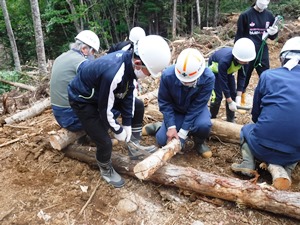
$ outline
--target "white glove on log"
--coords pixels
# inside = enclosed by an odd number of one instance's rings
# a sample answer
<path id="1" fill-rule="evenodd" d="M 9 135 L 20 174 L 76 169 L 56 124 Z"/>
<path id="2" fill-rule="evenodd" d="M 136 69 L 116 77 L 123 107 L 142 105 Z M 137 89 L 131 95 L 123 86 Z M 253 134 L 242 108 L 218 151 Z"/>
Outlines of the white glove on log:
<path id="1" fill-rule="evenodd" d="M 188 132 L 190 131 L 186 130 L 185 130 L 181 128 L 178 133 L 178 135 L 181 139 L 186 140 Z"/>
<path id="2" fill-rule="evenodd" d="M 236 96 L 236 97 L 235 101 L 238 106 L 242 105 L 241 104 L 241 96 Z"/>
<path id="3" fill-rule="evenodd" d="M 125 141 L 126 139 L 126 133 L 125 129 L 122 129 L 122 132 L 118 134 L 114 133 L 114 137 L 119 141 Z"/>
<path id="4" fill-rule="evenodd" d="M 130 126 L 123 126 L 124 131 L 125 129 L 126 135 L 126 142 L 129 142 L 131 138 L 132 132 L 132 127 Z"/>
<path id="5" fill-rule="evenodd" d="M 268 34 L 272 36 L 273 35 L 275 35 L 278 31 L 278 27 L 276 26 L 272 26 L 267 29 Z"/>
<path id="6" fill-rule="evenodd" d="M 229 103 L 229 109 L 234 112 L 235 111 L 237 111 L 237 103 L 234 101 L 233 101 Z"/>

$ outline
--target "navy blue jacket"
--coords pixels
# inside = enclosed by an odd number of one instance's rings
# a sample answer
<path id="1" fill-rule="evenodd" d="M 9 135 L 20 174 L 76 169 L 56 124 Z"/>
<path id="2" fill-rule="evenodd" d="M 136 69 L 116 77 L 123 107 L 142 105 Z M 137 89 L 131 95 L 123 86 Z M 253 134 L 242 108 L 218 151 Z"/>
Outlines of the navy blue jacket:
<path id="1" fill-rule="evenodd" d="M 214 85 L 215 77 L 211 70 L 207 68 L 205 70 L 198 80 L 195 88 L 191 87 L 184 86 L 176 76 L 175 73 L 175 65 L 172 65 L 163 71 L 160 83 L 158 97 L 159 109 L 163 114 L 166 127 L 175 126 L 175 119 L 174 112 L 185 114 L 185 118 L 181 128 L 185 130 L 191 130 L 194 120 L 200 113 L 203 109 L 208 107 L 207 104 L 210 98 Z"/>
<path id="2" fill-rule="evenodd" d="M 128 51 L 117 51 L 99 58 L 93 61 L 87 61 L 81 64 L 78 70 L 78 74 L 77 75 L 68 86 L 69 100 L 87 104 L 93 104 L 97 105 L 101 119 L 111 128 L 114 133 L 120 133 L 122 128 L 114 118 L 114 110 L 120 111 L 123 125 L 130 126 L 134 110 L 134 100 L 133 91 L 135 87 L 133 82 L 136 78 L 132 64 L 132 52 Z"/>
<path id="3" fill-rule="evenodd" d="M 241 64 L 240 66 L 240 64 L 235 65 L 234 61 L 234 57 L 232 53 L 232 47 L 224 47 L 214 53 L 209 59 L 208 66 L 216 75 L 217 73 L 221 82 L 222 91 L 224 94 L 226 98 L 232 97 L 230 95 L 230 89 L 228 80 L 228 76 L 230 76 L 235 72 L 236 72 L 241 69 L 243 69 Z M 237 79 L 237 91 L 243 91 L 243 87 L 245 82 L 245 74 L 243 73 L 239 73 Z"/>
<path id="4" fill-rule="evenodd" d="M 283 67 L 265 71 L 260 77 L 258 85 L 255 91 L 254 96 L 252 115 L 252 119 L 255 123 L 255 126 L 253 130 L 253 135 L 256 139 L 257 144 L 285 153 L 291 153 L 295 154 L 295 159 L 300 160 L 300 122 L 299 118 L 300 112 L 300 93 L 299 89 L 300 85 L 300 64 L 290 71 Z"/>

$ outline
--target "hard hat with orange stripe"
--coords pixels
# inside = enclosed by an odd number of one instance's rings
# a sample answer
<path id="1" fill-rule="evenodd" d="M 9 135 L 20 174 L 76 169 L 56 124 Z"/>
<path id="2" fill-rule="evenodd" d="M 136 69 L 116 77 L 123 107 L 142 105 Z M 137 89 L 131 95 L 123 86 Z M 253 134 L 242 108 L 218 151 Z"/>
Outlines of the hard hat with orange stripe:
<path id="1" fill-rule="evenodd" d="M 180 53 L 177 59 L 177 61 L 175 67 L 175 73 L 177 77 L 180 81 L 188 83 L 188 82 L 192 82 L 199 78 L 201 76 L 205 69 L 205 60 L 202 54 L 196 49 L 191 48 L 187 48 Z"/>

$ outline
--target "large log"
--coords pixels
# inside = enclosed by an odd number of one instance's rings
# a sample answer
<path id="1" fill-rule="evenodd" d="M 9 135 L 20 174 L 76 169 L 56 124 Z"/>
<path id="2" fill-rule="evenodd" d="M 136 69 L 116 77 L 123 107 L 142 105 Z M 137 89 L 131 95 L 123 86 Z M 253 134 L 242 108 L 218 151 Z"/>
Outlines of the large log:
<path id="1" fill-rule="evenodd" d="M 225 142 L 234 143 L 240 143 L 240 132 L 243 126 L 243 125 L 238 124 L 224 121 L 216 119 L 211 119 L 212 125 L 210 136 L 215 136 L 221 140 Z"/>
<path id="2" fill-rule="evenodd" d="M 184 167 L 173 165 L 168 163 L 156 171 L 148 180 L 164 185 L 177 187 L 183 189 L 193 191 L 197 193 L 230 201 L 235 202 L 239 205 L 242 205 L 270 212 L 287 216 L 298 219 L 300 219 L 300 193 L 296 192 L 279 191 L 269 185 L 264 184 L 258 185 L 246 180 L 242 180 L 234 178 L 224 177 L 209 173 L 204 172 L 188 167 Z M 133 169 L 137 162 L 119 153 L 113 152 L 112 155 L 112 160 L 114 168 L 120 173 L 129 175 L 135 177 Z M 87 163 L 94 168 L 96 163 L 93 151 L 87 147 L 86 149 L 70 148 L 66 154 L 69 158 L 74 158 Z"/>
<path id="3" fill-rule="evenodd" d="M 166 164 L 167 160 L 168 161 L 181 150 L 180 143 L 179 139 L 174 139 L 171 141 L 165 146 L 159 149 L 155 152 L 137 164 L 134 168 L 134 170 L 135 176 L 142 180 L 144 180 L 150 177 L 157 170 L 161 167 Z"/>
<path id="4" fill-rule="evenodd" d="M 19 87 L 23 89 L 25 89 L 31 91 L 36 91 L 37 89 L 36 87 L 21 83 L 8 81 L 1 79 L 0 78 L 0 82 L 1 82 L 12 85 L 12 86 Z"/>
<path id="5" fill-rule="evenodd" d="M 51 106 L 50 99 L 51 98 L 47 98 L 37 102 L 29 108 L 25 110 L 23 110 L 11 116 L 4 119 L 5 123 L 7 124 L 11 124 L 15 122 L 19 122 L 33 117 L 38 115 Z"/>
<path id="6" fill-rule="evenodd" d="M 50 143 L 53 148 L 57 150 L 61 150 L 73 143 L 78 139 L 86 135 L 86 132 L 84 131 L 72 132 L 63 128 L 56 132 L 52 132 L 51 130 L 51 135 L 49 139 Z M 118 144 L 118 140 L 116 139 L 111 139 L 113 147 L 114 146 Z"/>

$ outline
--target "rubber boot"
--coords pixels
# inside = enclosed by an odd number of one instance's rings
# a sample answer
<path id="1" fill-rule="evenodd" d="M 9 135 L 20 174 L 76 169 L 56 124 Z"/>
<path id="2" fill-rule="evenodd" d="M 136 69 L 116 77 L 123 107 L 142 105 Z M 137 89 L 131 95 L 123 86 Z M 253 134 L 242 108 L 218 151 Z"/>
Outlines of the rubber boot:
<path id="1" fill-rule="evenodd" d="M 217 117 L 221 103 L 221 102 L 216 101 L 214 102 L 211 101 L 210 106 L 210 111 L 212 120 L 213 119 Z"/>
<path id="2" fill-rule="evenodd" d="M 297 161 L 296 163 L 285 166 L 284 167 L 284 168 L 289 176 L 291 180 L 291 175 L 293 170 L 294 170 L 297 165 Z"/>
<path id="3" fill-rule="evenodd" d="M 229 106 L 227 102 L 226 103 L 226 118 L 227 122 L 230 122 L 235 123 L 235 112 L 234 112 L 229 109 Z"/>
<path id="4" fill-rule="evenodd" d="M 255 161 L 251 151 L 247 143 L 245 142 L 244 142 L 241 148 L 241 151 L 243 160 L 241 164 L 235 163 L 234 162 L 231 166 L 232 171 L 252 178 L 253 176 L 254 178 L 254 174 L 250 173 L 249 169 L 250 170 L 254 170 L 255 168 Z"/>
<path id="5" fill-rule="evenodd" d="M 242 93 L 241 98 L 241 106 L 246 106 L 246 93 L 244 93 L 246 92 Z"/>
<path id="6" fill-rule="evenodd" d="M 162 122 L 157 122 L 153 123 L 147 124 L 142 128 L 142 135 L 147 136 L 145 135 L 149 135 L 154 136 L 156 133 L 160 128 L 162 124 Z"/>
<path id="7" fill-rule="evenodd" d="M 132 159 L 137 159 L 141 157 L 146 157 L 153 153 L 154 152 L 158 149 L 155 145 L 146 146 L 142 146 L 140 143 L 140 141 L 133 136 L 132 136 L 130 141 L 126 143 L 128 150 L 128 154 L 131 160 Z"/>
<path id="8" fill-rule="evenodd" d="M 116 188 L 120 188 L 120 187 L 124 186 L 125 182 L 123 178 L 115 171 L 112 165 L 111 159 L 110 161 L 106 162 L 107 163 L 102 163 L 98 161 L 97 162 L 98 165 L 101 173 L 101 175 L 105 181 L 112 185 Z"/>
<path id="9" fill-rule="evenodd" d="M 205 143 L 205 139 L 204 139 L 197 137 L 194 136 L 194 147 L 197 153 L 203 157 L 204 158 L 210 158 L 212 155 L 212 153 L 210 149 Z"/>

